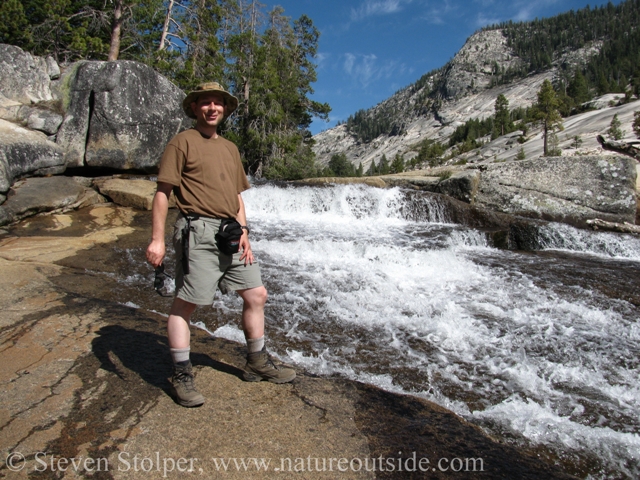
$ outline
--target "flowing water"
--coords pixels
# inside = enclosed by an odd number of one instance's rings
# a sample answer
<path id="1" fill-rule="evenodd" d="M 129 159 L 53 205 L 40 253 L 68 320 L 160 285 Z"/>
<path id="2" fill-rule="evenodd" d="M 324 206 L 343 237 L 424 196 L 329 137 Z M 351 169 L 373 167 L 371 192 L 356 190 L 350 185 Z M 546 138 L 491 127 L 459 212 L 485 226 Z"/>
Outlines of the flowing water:
<path id="1" fill-rule="evenodd" d="M 252 231 L 251 237 L 270 295 L 267 313 L 269 345 L 281 357 L 313 373 L 340 375 L 428 399 L 452 410 L 502 440 L 527 448 L 564 466 L 565 470 L 584 478 L 639 478 L 640 470 L 640 238 L 629 235 L 583 231 L 555 223 L 541 230 L 539 241 L 545 248 L 535 253 L 492 249 L 486 233 L 448 222 L 446 211 L 432 195 L 407 195 L 399 189 L 382 190 L 363 186 L 283 187 L 262 184 L 243 194 Z M 243 341 L 237 320 L 240 303 L 235 296 L 221 296 L 198 318 L 217 335 Z"/>

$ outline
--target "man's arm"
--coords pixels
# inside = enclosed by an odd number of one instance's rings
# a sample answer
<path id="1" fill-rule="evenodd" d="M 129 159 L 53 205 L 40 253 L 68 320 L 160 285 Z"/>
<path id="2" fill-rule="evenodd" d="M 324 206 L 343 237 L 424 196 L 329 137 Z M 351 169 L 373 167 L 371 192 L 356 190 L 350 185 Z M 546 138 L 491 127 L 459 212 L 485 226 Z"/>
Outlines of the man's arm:
<path id="1" fill-rule="evenodd" d="M 248 231 L 243 229 L 243 234 L 240 240 L 240 248 L 243 252 L 239 260 L 244 260 L 245 266 L 247 263 L 252 264 L 254 261 L 254 257 L 251 248 L 248 236 Z M 239 208 L 236 220 L 242 225 L 247 225 L 246 218 L 245 208 L 243 200 L 240 193 L 238 194 Z"/>
<path id="2" fill-rule="evenodd" d="M 166 253 L 165 240 L 165 225 L 168 212 L 169 198 L 173 185 L 163 182 L 158 182 L 157 186 L 157 190 L 153 200 L 152 209 L 152 239 L 147 249 L 146 256 L 148 262 L 155 267 L 159 266 L 162 262 Z"/>

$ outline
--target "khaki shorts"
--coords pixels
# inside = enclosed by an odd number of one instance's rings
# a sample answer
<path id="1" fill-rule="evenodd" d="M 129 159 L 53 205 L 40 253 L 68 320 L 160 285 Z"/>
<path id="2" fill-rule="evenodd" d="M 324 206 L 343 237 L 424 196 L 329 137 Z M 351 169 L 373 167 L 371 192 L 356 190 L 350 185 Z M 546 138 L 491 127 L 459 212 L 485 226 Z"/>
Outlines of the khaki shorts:
<path id="1" fill-rule="evenodd" d="M 220 252 L 215 241 L 215 235 L 218 231 L 221 220 L 201 217 L 191 221 L 191 230 L 189 240 L 189 273 L 185 275 L 183 271 L 181 233 L 187 222 L 186 218 L 180 213 L 174 227 L 173 243 L 176 253 L 176 296 L 184 301 L 200 305 L 212 305 L 217 287 L 223 292 L 247 289 L 263 286 L 260 271 L 257 262 L 245 265 L 244 260 L 240 261 L 241 252 L 232 256 Z"/>

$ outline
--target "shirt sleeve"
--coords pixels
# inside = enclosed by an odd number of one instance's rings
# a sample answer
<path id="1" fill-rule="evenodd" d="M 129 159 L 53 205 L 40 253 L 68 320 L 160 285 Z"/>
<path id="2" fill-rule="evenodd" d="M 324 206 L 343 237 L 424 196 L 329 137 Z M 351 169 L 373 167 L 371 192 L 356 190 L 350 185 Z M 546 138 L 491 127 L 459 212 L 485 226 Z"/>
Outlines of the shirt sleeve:
<path id="1" fill-rule="evenodd" d="M 244 169 L 239 153 L 237 149 L 235 149 L 235 154 L 237 166 L 237 174 L 236 185 L 237 193 L 239 194 L 244 191 L 249 189 L 250 185 L 246 175 Z"/>
<path id="2" fill-rule="evenodd" d="M 159 172 L 157 177 L 157 181 L 167 183 L 176 186 L 180 186 L 182 173 L 186 160 L 186 156 L 182 150 L 178 148 L 175 144 L 169 143 L 165 149 L 159 165 Z"/>

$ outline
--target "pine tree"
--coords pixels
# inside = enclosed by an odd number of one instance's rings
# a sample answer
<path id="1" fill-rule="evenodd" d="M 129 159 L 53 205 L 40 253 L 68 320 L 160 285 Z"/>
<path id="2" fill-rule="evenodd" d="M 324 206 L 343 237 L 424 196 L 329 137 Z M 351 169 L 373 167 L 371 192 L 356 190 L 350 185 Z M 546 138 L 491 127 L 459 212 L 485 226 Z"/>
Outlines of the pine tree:
<path id="1" fill-rule="evenodd" d="M 535 120 L 541 123 L 543 128 L 544 152 L 544 156 L 549 156 L 549 147 L 548 149 L 549 138 L 555 131 L 563 129 L 562 118 L 558 110 L 559 103 L 556 94 L 550 81 L 545 79 L 537 95 L 537 102 L 534 106 L 534 116 Z"/>
<path id="2" fill-rule="evenodd" d="M 5 0 L 0 6 L 0 43 L 12 44 L 19 46 L 24 49 L 29 49 L 32 42 L 31 32 L 27 28 L 29 24 L 27 17 L 25 15 L 22 3 L 18 0 Z"/>
<path id="3" fill-rule="evenodd" d="M 246 3 L 240 3 L 242 14 L 225 20 L 231 23 L 230 34 L 223 44 L 228 45 L 225 69 L 228 85 L 240 100 L 240 106 L 235 114 L 229 121 L 227 136 L 237 144 L 248 171 L 259 177 L 264 176 L 268 178 L 291 178 L 288 172 L 309 170 L 313 158 L 311 134 L 308 129 L 313 117 L 327 118 L 330 107 L 326 104 L 313 101 L 307 97 L 313 92 L 310 84 L 316 80 L 314 60 L 316 55 L 319 33 L 308 17 L 304 16 L 292 23 L 281 7 L 276 7 L 269 13 L 265 31 L 260 33 L 261 16 L 258 2 L 253 0 Z"/>
<path id="4" fill-rule="evenodd" d="M 226 60 L 224 56 L 227 51 L 228 45 L 221 44 L 221 40 L 228 40 L 228 33 L 223 27 L 229 25 L 229 19 L 239 14 L 239 9 L 236 3 L 221 2 L 214 0 L 196 0 L 186 10 L 182 4 L 167 5 L 165 21 L 178 23 L 179 30 L 168 29 L 165 36 L 165 29 L 164 25 L 157 49 L 154 53 L 155 61 L 155 66 L 168 76 L 172 77 L 184 90 L 192 90 L 198 84 L 205 80 L 215 80 L 227 83 L 225 78 Z M 176 55 L 182 48 L 186 53 L 183 59 Z M 165 39 L 163 45 L 162 38 L 163 34 Z"/>
<path id="5" fill-rule="evenodd" d="M 572 79 L 568 86 L 567 93 L 574 101 L 578 105 L 579 105 L 590 100 L 590 96 L 588 86 L 585 77 L 579 69 L 576 70 Z"/>
<path id="6" fill-rule="evenodd" d="M 384 175 L 389 174 L 390 170 L 390 167 L 387 158 L 385 154 L 383 154 L 378 168 L 378 173 L 382 175 Z"/>
<path id="7" fill-rule="evenodd" d="M 579 135 L 575 135 L 573 139 L 571 145 L 571 146 L 577 150 L 583 143 L 583 141 Z"/>
<path id="8" fill-rule="evenodd" d="M 626 132 L 621 129 L 621 123 L 618 118 L 618 114 L 615 114 L 610 124 L 610 126 L 607 132 L 610 137 L 615 140 L 620 140 L 625 137 Z"/>
<path id="9" fill-rule="evenodd" d="M 52 55 L 59 63 L 63 63 L 79 59 L 95 58 L 106 59 L 106 54 L 110 40 L 112 10 L 105 4 L 96 0 L 84 2 L 73 0 L 52 0 L 45 2 L 37 0 L 22 0 L 25 17 L 29 24 L 28 30 L 33 41 L 30 51 L 38 55 Z"/>
<path id="10" fill-rule="evenodd" d="M 389 173 L 395 173 L 393 174 L 405 172 L 404 171 L 405 167 L 405 164 L 404 157 L 399 154 L 396 154 L 393 161 L 390 166 L 389 171 Z"/>
<path id="11" fill-rule="evenodd" d="M 328 165 L 331 170 L 335 176 L 342 177 L 350 177 L 355 176 L 355 170 L 353 165 L 347 158 L 345 153 L 341 153 L 332 155 Z"/>
<path id="12" fill-rule="evenodd" d="M 609 92 L 610 92 L 610 84 L 606 77 L 604 72 L 602 70 L 599 74 L 597 87 L 599 95 L 603 95 Z"/>
<path id="13" fill-rule="evenodd" d="M 501 93 L 496 99 L 494 108 L 495 112 L 494 117 L 494 133 L 496 138 L 506 134 L 513 130 L 513 123 L 510 116 L 508 99 Z"/>
<path id="14" fill-rule="evenodd" d="M 372 160 L 372 161 L 369 168 L 366 173 L 366 176 L 373 176 L 377 175 L 379 171 L 377 166 L 375 160 Z"/>

